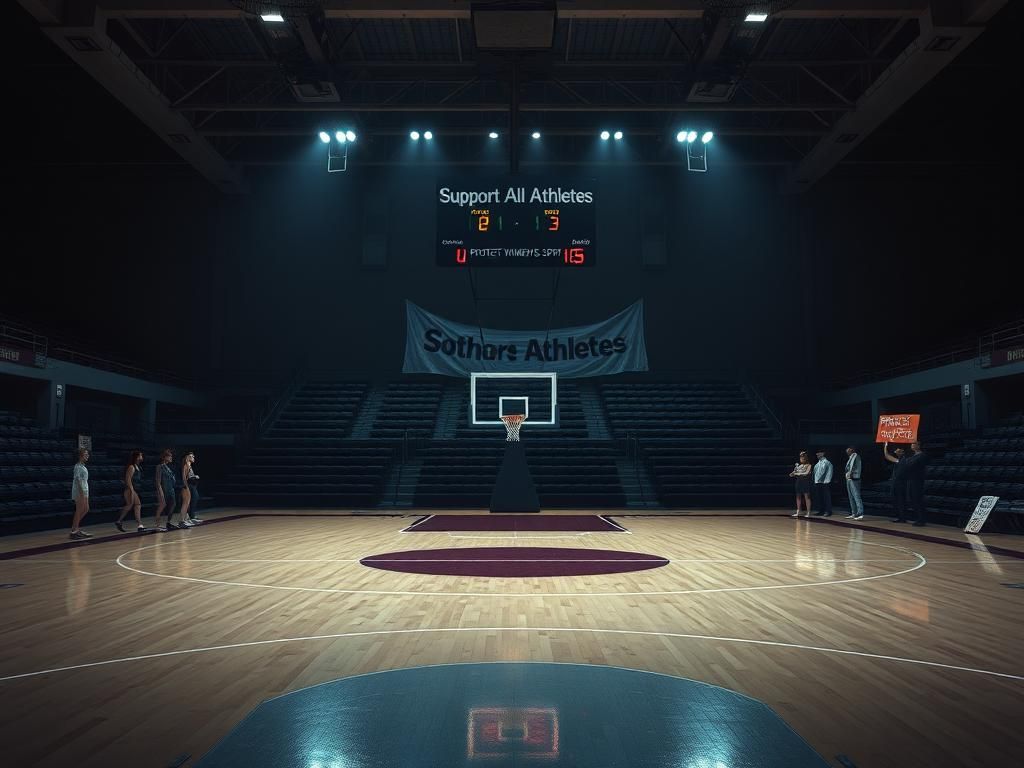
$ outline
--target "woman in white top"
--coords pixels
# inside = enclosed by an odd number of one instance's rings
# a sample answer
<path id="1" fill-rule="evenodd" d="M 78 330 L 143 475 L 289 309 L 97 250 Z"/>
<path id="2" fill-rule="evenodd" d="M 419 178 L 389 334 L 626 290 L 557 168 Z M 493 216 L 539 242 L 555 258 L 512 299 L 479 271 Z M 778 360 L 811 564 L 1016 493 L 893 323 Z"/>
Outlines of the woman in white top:
<path id="1" fill-rule="evenodd" d="M 90 457 L 89 451 L 81 447 L 78 451 L 78 461 L 74 467 L 71 499 L 75 504 L 75 510 L 70 535 L 70 539 L 89 539 L 92 535 L 80 530 L 81 521 L 89 511 L 89 499 L 88 472 L 86 465 Z"/>
<path id="2" fill-rule="evenodd" d="M 805 503 L 806 517 L 810 517 L 811 509 L 810 485 L 812 466 L 806 451 L 801 451 L 798 460 L 789 476 L 795 478 L 796 511 L 791 517 L 798 518 L 801 511 L 801 497 Z"/>
<path id="3" fill-rule="evenodd" d="M 133 510 L 137 525 L 137 530 L 140 534 L 146 530 L 141 521 L 141 502 L 133 484 L 134 477 L 140 470 L 140 466 L 143 460 L 143 452 L 136 450 L 131 452 L 128 463 L 125 468 L 122 480 L 124 491 L 125 506 L 123 507 L 115 524 L 116 528 L 121 532 L 125 532 L 122 522 L 129 510 Z"/>

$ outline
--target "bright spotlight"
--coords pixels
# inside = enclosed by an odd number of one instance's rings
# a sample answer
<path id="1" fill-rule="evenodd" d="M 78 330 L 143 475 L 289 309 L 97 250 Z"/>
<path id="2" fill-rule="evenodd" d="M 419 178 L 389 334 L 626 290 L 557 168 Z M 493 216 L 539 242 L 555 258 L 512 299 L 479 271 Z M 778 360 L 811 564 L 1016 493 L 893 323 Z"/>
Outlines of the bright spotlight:
<path id="1" fill-rule="evenodd" d="M 337 131 L 335 135 L 336 140 L 340 143 L 345 143 L 347 139 L 345 132 L 341 131 Z"/>
<path id="2" fill-rule="evenodd" d="M 681 143 L 686 140 L 687 132 L 685 131 L 679 131 L 676 135 L 676 140 Z"/>
<path id="3" fill-rule="evenodd" d="M 495 131 L 491 131 L 488 135 L 490 139 L 495 139 L 499 138 L 499 134 Z"/>
<path id="4" fill-rule="evenodd" d="M 610 135 L 609 131 L 605 130 L 600 133 L 600 137 L 601 139 L 607 141 L 610 137 L 611 133 Z"/>
<path id="5" fill-rule="evenodd" d="M 433 139 L 433 135 L 431 131 L 425 131 L 423 134 L 423 138 L 428 141 Z"/>
<path id="6" fill-rule="evenodd" d="M 534 131 L 531 135 L 532 138 L 536 140 L 536 139 L 540 139 L 541 135 L 539 131 Z"/>
<path id="7" fill-rule="evenodd" d="M 319 131 L 319 139 L 325 144 L 330 142 L 330 135 L 325 131 Z"/>
<path id="8" fill-rule="evenodd" d="M 273 23 L 283 23 L 285 18 L 279 13 L 268 13 L 264 14 L 261 14 L 261 18 L 264 22 Z"/>
<path id="9" fill-rule="evenodd" d="M 623 132 L 621 131 L 616 131 L 612 137 L 616 140 L 621 140 L 623 137 Z"/>
<path id="10" fill-rule="evenodd" d="M 762 23 L 766 21 L 769 15 L 765 13 L 749 13 L 745 18 L 745 22 L 758 23 Z"/>
<path id="11" fill-rule="evenodd" d="M 418 141 L 420 138 L 420 134 L 419 132 L 414 130 L 415 131 L 411 131 L 409 135 L 411 140 Z"/>
<path id="12" fill-rule="evenodd" d="M 691 143 L 697 140 L 697 131 L 689 131 L 686 137 L 687 143 Z"/>
<path id="13" fill-rule="evenodd" d="M 354 131 L 350 130 L 349 129 L 346 133 L 346 137 L 349 142 L 354 142 L 356 139 L 356 135 Z"/>
<path id="14" fill-rule="evenodd" d="M 704 144 L 709 143 L 714 137 L 713 132 L 707 131 L 702 135 L 701 139 Z"/>

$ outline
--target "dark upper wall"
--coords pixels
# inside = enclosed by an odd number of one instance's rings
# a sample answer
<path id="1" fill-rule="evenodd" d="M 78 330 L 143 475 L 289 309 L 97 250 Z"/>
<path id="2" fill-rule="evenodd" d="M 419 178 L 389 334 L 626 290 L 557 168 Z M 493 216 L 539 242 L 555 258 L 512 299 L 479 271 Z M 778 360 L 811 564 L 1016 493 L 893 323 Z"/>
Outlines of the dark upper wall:
<path id="1" fill-rule="evenodd" d="M 1020 301 L 1006 275 L 1012 201 L 982 179 L 919 179 L 890 172 L 883 177 L 837 175 L 804 197 L 780 197 L 771 174 L 750 167 L 714 166 L 708 175 L 688 174 L 676 168 L 598 169 L 599 267 L 562 274 L 553 312 L 549 302 L 553 278 L 549 270 L 477 270 L 477 293 L 486 298 L 539 300 L 481 301 L 475 307 L 467 275 L 433 267 L 434 171 L 407 167 L 359 169 L 357 161 L 350 173 L 327 175 L 321 168 L 295 167 L 260 176 L 248 197 L 224 197 L 191 177 L 133 175 L 94 182 L 80 174 L 53 174 L 16 201 L 13 274 L 26 289 L 5 293 L 4 310 L 149 365 L 199 373 L 257 368 L 286 370 L 307 351 L 319 365 L 384 376 L 399 372 L 404 340 L 404 299 L 455 319 L 498 327 L 545 327 L 581 323 L 604 317 L 639 297 L 646 298 L 648 343 L 652 369 L 705 368 L 793 371 L 797 379 L 826 379 L 836 373 L 879 365 L 1011 317 Z M 646 209 L 663 194 L 670 264 L 663 270 L 643 271 L 638 248 Z M 390 225 L 389 268 L 371 272 L 359 268 L 366 211 L 384 206 Z M 577 178 L 554 171 L 544 181 Z"/>

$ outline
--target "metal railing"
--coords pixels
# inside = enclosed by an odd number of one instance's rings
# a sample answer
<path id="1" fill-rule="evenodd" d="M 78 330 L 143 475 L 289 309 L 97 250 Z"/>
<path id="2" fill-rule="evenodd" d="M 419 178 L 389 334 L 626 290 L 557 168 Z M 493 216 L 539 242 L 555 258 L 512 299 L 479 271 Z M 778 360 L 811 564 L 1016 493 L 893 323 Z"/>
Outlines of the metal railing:
<path id="1" fill-rule="evenodd" d="M 991 330 L 979 336 L 975 342 L 962 342 L 949 349 L 923 357 L 914 358 L 885 368 L 853 375 L 836 382 L 836 388 L 847 388 L 871 382 L 892 378 L 969 360 L 976 360 L 980 362 L 983 357 L 1018 342 L 1024 343 L 1024 317 Z"/>
<path id="2" fill-rule="evenodd" d="M 34 355 L 34 364 L 38 367 L 45 367 L 48 352 L 49 342 L 48 338 L 20 325 L 11 324 L 7 321 L 0 320 L 0 340 L 32 351 Z"/>
<path id="3" fill-rule="evenodd" d="M 784 417 L 779 415 L 779 409 L 772 406 L 756 384 L 751 381 L 742 383 L 742 388 L 758 409 L 773 426 L 779 436 L 785 441 L 789 441 L 795 438 L 797 430 L 793 423 Z"/>

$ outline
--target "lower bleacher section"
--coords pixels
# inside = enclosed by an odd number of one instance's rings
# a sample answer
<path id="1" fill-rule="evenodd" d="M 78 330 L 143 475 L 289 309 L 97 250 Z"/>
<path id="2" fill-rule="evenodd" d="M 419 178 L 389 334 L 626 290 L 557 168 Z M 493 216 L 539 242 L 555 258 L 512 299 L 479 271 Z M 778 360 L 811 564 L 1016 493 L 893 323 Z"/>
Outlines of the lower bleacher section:
<path id="1" fill-rule="evenodd" d="M 664 506 L 676 508 L 789 506 L 792 502 L 792 480 L 788 477 L 792 464 L 792 451 L 786 449 L 779 441 L 759 439 L 745 440 L 718 439 L 713 441 L 669 442 L 662 444 L 647 444 L 642 449 L 657 485 L 658 497 Z"/>
<path id="2" fill-rule="evenodd" d="M 32 421 L 14 413 L 0 411 L 0 535 L 70 526 L 74 503 L 70 501 L 72 470 L 77 460 L 75 440 L 35 427 Z M 96 442 L 89 464 L 90 512 L 86 519 L 86 524 L 113 520 L 124 504 L 121 481 L 126 453 L 120 446 Z M 149 479 L 153 464 L 145 464 L 143 470 L 143 482 L 135 484 L 145 511 L 152 513 L 155 494 Z M 146 455 L 152 462 L 153 453 Z"/>
<path id="3" fill-rule="evenodd" d="M 722 382 L 611 384 L 582 388 L 571 382 L 559 382 L 560 425 L 553 429 L 523 426 L 526 453 L 543 509 L 657 507 L 673 509 L 791 507 L 793 494 L 790 473 L 796 447 L 783 444 L 739 385 Z M 244 452 L 227 479 L 217 484 L 217 504 L 269 508 L 487 508 L 505 446 L 503 426 L 468 426 L 468 384 L 460 396 L 452 384 L 406 382 L 372 385 L 361 382 L 314 382 L 300 389 L 282 406 L 275 422 Z M 968 435 L 950 434 L 929 442 L 930 460 L 926 485 L 928 512 L 934 522 L 963 525 L 983 494 L 1001 498 L 985 530 L 1022 531 L 1024 520 L 1024 426 L 1009 424 Z M 70 484 L 76 449 L 72 438 L 42 430 L 17 414 L 0 412 L 0 534 L 66 526 L 71 518 Z M 90 523 L 111 520 L 122 506 L 120 479 L 128 443 L 95 438 L 90 466 L 91 506 Z M 889 483 L 866 484 L 864 498 L 868 514 L 888 514 L 892 508 Z M 157 455 L 151 446 L 141 446 L 147 457 L 139 487 L 144 515 L 151 518 L 154 499 L 150 478 Z M 351 438 L 352 425 L 362 417 L 368 439 Z M 537 391 L 530 401 L 542 407 L 544 392 Z"/>
<path id="4" fill-rule="evenodd" d="M 292 507 L 323 507 L 346 508 L 373 507 L 378 503 L 384 482 L 396 449 L 388 445 L 320 440 L 319 444 L 298 440 L 269 439 L 262 441 L 241 463 L 218 493 L 220 504 L 275 508 Z"/>
<path id="5" fill-rule="evenodd" d="M 616 448 L 608 441 L 559 441 L 550 438 L 531 443 L 527 440 L 527 460 L 543 508 L 622 507 L 626 502 L 616 463 Z M 445 441 L 432 441 L 416 450 L 417 459 L 422 462 L 414 498 L 415 506 L 449 508 L 487 508 L 504 450 L 504 443 L 497 432 L 488 437 Z"/>
<path id="6" fill-rule="evenodd" d="M 969 436 L 946 437 L 944 450 L 932 450 L 931 445 L 925 485 L 925 502 L 930 521 L 964 527 L 982 495 L 997 496 L 1001 498 L 984 526 L 986 531 L 1024 532 L 1024 426 L 998 426 L 982 430 L 980 434 Z M 869 513 L 890 514 L 892 509 L 891 481 L 876 484 L 864 492 L 865 508 Z"/>

